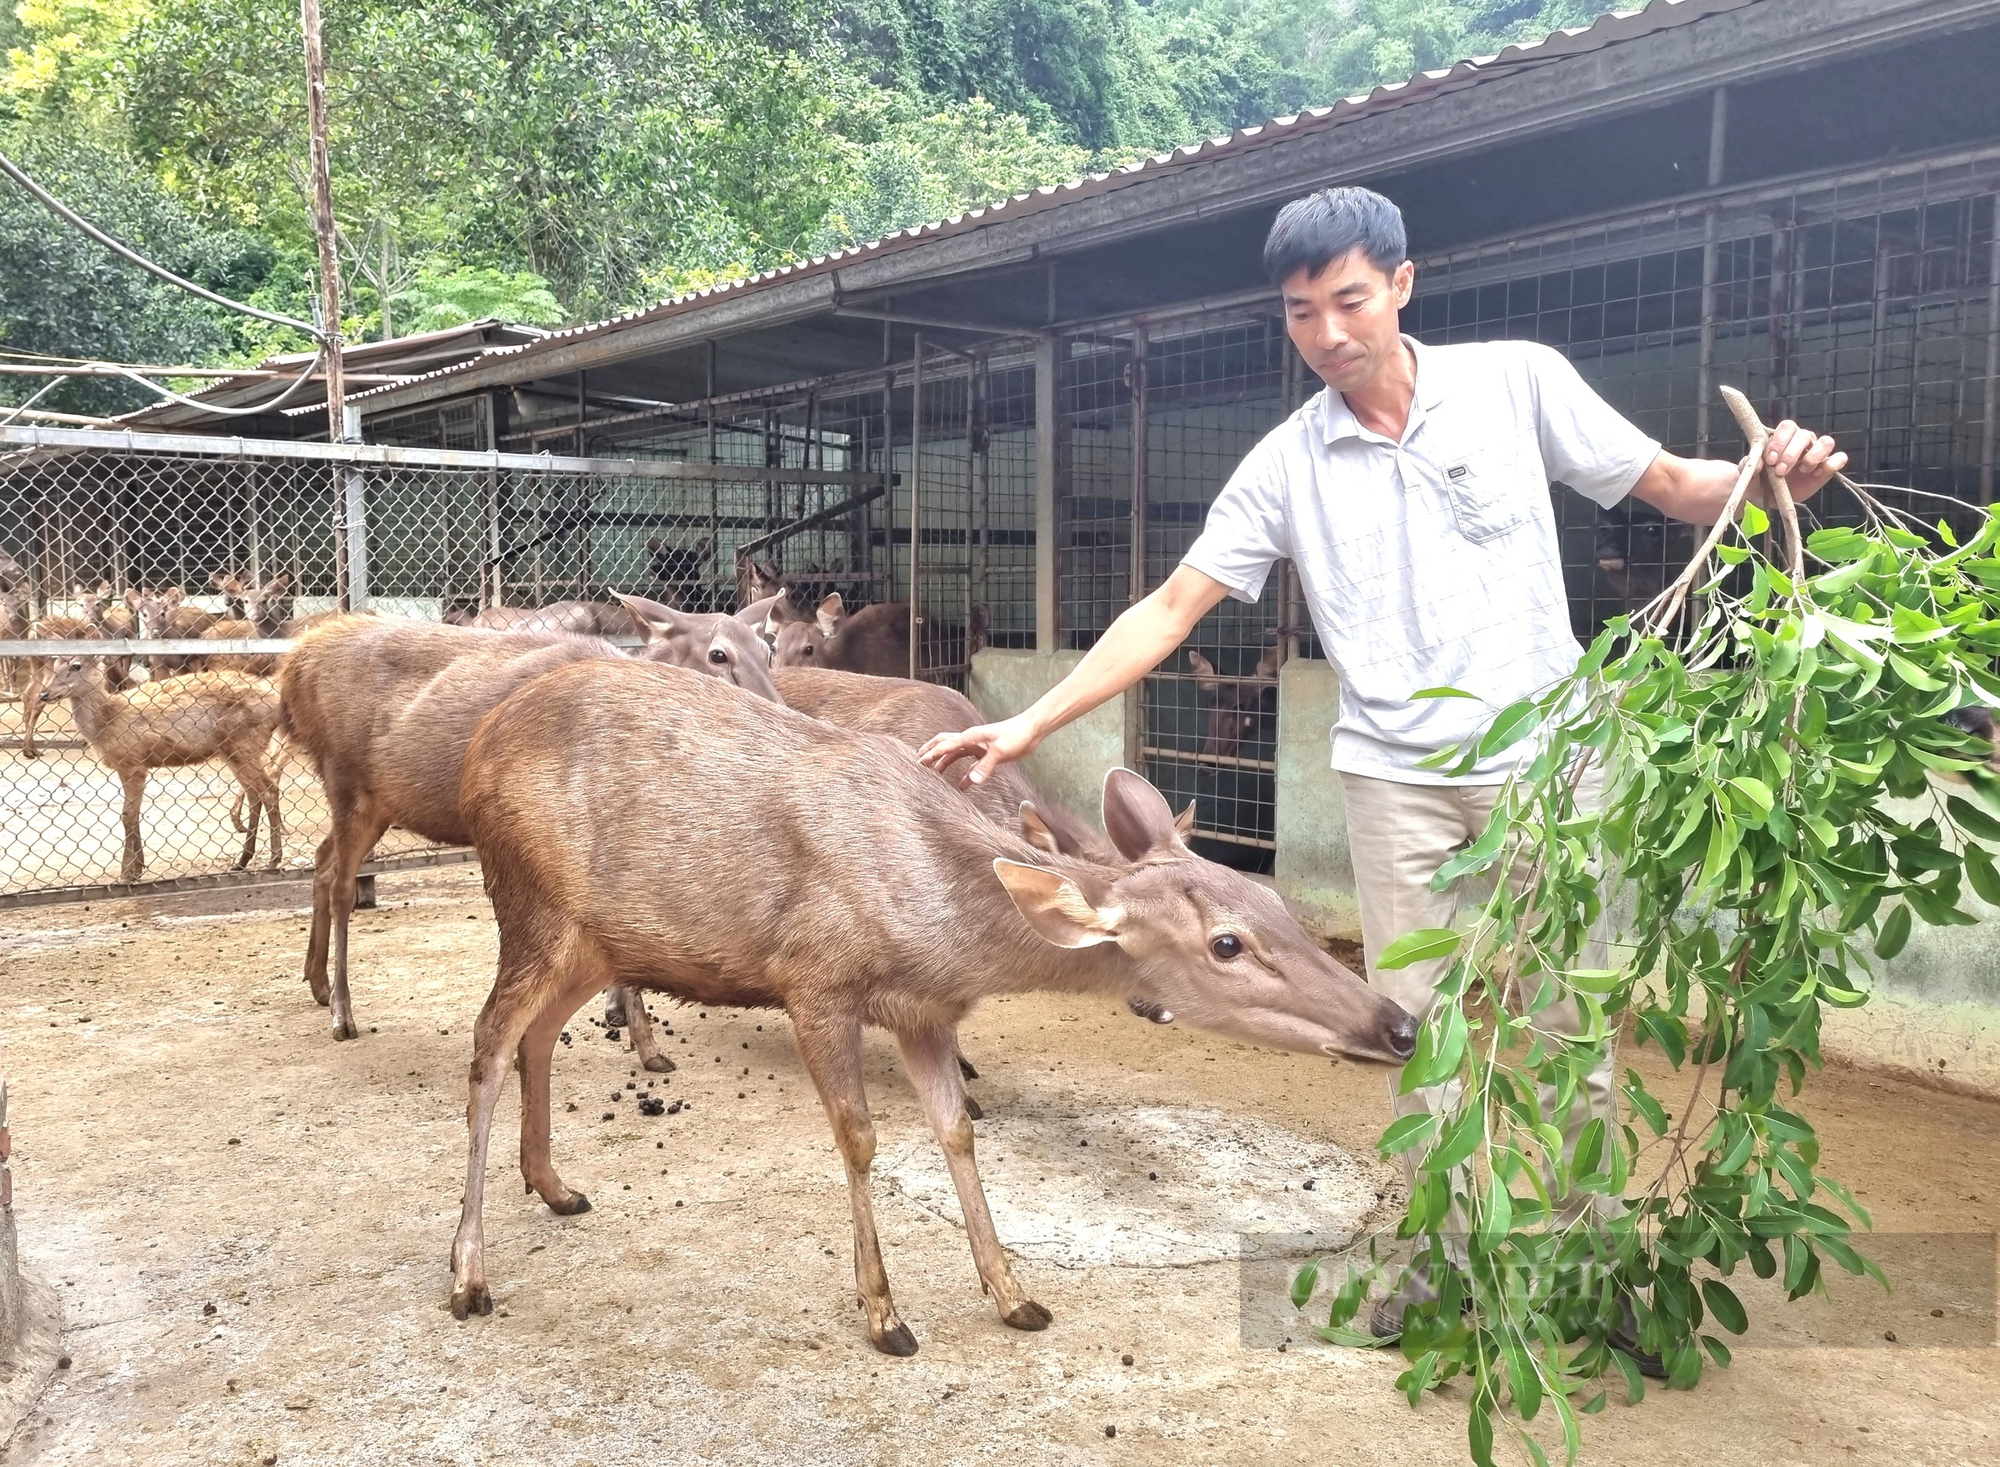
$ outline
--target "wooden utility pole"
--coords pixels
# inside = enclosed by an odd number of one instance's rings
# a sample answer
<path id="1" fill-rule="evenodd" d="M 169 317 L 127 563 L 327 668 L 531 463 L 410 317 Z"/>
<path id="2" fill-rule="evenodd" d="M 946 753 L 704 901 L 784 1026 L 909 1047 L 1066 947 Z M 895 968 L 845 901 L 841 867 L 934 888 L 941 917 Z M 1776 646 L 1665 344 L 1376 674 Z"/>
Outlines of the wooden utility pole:
<path id="1" fill-rule="evenodd" d="M 302 22 L 307 82 L 311 215 L 317 243 L 321 293 L 322 341 L 324 346 L 329 442 L 340 442 L 345 438 L 344 381 L 342 354 L 340 282 L 331 196 L 323 40 L 319 0 L 302 0 Z"/>

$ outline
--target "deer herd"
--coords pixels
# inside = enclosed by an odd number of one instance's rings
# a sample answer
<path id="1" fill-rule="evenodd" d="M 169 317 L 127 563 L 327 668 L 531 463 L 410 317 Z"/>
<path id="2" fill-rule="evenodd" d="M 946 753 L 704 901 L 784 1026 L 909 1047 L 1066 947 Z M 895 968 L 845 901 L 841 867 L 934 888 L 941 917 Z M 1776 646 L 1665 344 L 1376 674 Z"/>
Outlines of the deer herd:
<path id="1" fill-rule="evenodd" d="M 332 827 L 316 851 L 304 979 L 342 1041 L 356 1039 L 348 935 L 360 867 L 390 826 L 476 849 L 499 930 L 499 967 L 473 1030 L 463 1211 L 450 1251 L 452 1312 L 461 1319 L 491 1310 L 481 1224 L 493 1109 L 509 1069 L 521 1077 L 521 1178 L 555 1214 L 582 1213 L 590 1204 L 557 1174 L 551 1154 L 551 1058 L 566 1021 L 601 990 L 648 1070 L 670 1071 L 642 998 L 784 1010 L 846 1165 L 857 1292 L 875 1348 L 908 1356 L 918 1343 L 895 1311 L 869 1195 L 875 1139 L 862 1080 L 862 1027 L 892 1034 L 957 1189 L 976 1272 L 1005 1325 L 1039 1331 L 1052 1319 L 1013 1273 L 984 1201 L 955 1030 L 981 997 L 1036 990 L 1116 995 L 1137 1013 L 1295 1052 L 1395 1063 L 1412 1053 L 1416 1021 L 1320 949 L 1268 888 L 1191 850 L 1183 818 L 1138 774 L 1114 769 L 1102 786 L 1101 830 L 1044 797 L 1014 765 L 969 792 L 917 763 L 914 749 L 934 734 L 980 721 L 972 703 L 948 687 L 910 679 L 910 607 L 893 603 L 850 612 L 837 594 L 801 611 L 779 585 L 754 585 L 741 613 L 683 610 L 633 595 L 542 609 L 555 626 L 492 607 L 462 625 L 364 613 L 293 618 L 286 576 L 256 586 L 218 574 L 227 615 L 195 609 L 183 594 L 76 587 L 80 616 L 24 624 L 17 587 L 0 577 L 4 632 L 53 644 L 4 680 L 22 689 L 26 728 L 41 705 L 65 700 L 90 750 L 124 782 L 124 880 L 142 874 L 139 815 L 149 769 L 221 759 L 237 777 L 248 813 L 240 866 L 253 859 L 261 816 L 274 866 L 284 840 L 272 743 L 317 771 Z M 141 640 L 281 637 L 294 643 L 280 659 L 217 653 L 200 669 L 161 655 L 143 683 L 87 643 L 135 633 Z M 1233 718 L 1256 717 L 1262 690 L 1215 679 Z M 945 654 L 961 661 L 980 632 L 975 623 Z"/>

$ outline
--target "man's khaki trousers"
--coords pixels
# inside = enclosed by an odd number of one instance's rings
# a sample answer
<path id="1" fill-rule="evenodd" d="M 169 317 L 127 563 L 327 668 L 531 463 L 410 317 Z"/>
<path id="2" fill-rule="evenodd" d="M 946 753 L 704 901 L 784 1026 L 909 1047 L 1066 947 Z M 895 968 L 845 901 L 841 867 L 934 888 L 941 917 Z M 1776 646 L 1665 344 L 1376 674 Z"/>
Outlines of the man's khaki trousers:
<path id="1" fill-rule="evenodd" d="M 1349 834 L 1369 983 L 1421 1020 L 1428 1012 L 1451 958 L 1431 959 L 1397 970 L 1380 970 L 1378 956 L 1392 941 L 1416 929 L 1454 926 L 1462 907 L 1481 903 L 1491 891 L 1491 876 L 1462 879 L 1441 893 L 1430 889 L 1437 868 L 1483 833 L 1501 790 L 1501 785 L 1409 784 L 1343 773 Z M 1593 1070 L 1563 1126 L 1567 1157 L 1590 1119 L 1601 1115 L 1614 1128 L 1617 1122 L 1613 1055 L 1608 1044 L 1604 1061 Z M 1397 1116 L 1444 1110 L 1456 1102 L 1457 1082 L 1397 1094 L 1398 1077 L 1391 1076 L 1392 1109 Z M 1538 1026 L 1554 1034 L 1582 1033 L 1582 1017 L 1574 1000 L 1565 997 L 1537 1015 Z M 1578 963 L 1581 968 L 1610 968 L 1608 914 L 1594 926 Z M 1558 1221 L 1572 1221 L 1586 1212 L 1616 1213 L 1615 1200 L 1588 1194 L 1558 1202 Z M 1578 789 L 1578 806 L 1591 809 L 1602 797 L 1601 777 L 1593 768 Z M 1545 1117 L 1554 1119 L 1554 1087 L 1543 1086 L 1540 1098 Z M 1467 1221 L 1455 1208 L 1447 1232 L 1462 1238 Z M 1411 1184 L 1415 1185 L 1416 1154 L 1406 1152 L 1403 1159 Z M 1510 881 L 1525 882 L 1526 868 L 1510 872 Z"/>

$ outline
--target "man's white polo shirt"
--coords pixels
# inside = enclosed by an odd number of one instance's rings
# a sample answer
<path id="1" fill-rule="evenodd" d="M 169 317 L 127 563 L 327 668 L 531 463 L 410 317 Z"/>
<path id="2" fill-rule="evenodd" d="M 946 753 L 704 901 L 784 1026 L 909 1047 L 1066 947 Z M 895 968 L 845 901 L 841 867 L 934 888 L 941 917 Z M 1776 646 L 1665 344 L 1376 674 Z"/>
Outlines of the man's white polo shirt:
<path id="1" fill-rule="evenodd" d="M 1322 643 L 1341 680 L 1340 714 L 1332 735 L 1332 765 L 1337 770 L 1408 783 L 1445 783 L 1445 775 L 1414 767 L 1426 755 L 1473 732 L 1502 706 L 1543 690 L 1573 670 L 1580 654 L 1571 627 L 1549 485 L 1559 480 L 1607 509 L 1625 497 L 1661 447 L 1602 401 L 1561 354 L 1543 345 L 1515 341 L 1426 347 L 1405 336 L 1416 360 L 1415 400 L 1400 443 L 1361 427 L 1341 396 L 1326 388 L 1261 441 L 1232 475 L 1183 562 L 1227 586 L 1239 600 L 1256 601 L 1276 560 L 1292 559 Z M 1518 746 L 1482 762 L 1468 782 L 1498 783 L 1521 757 Z M 1484 700 L 1410 698 L 1433 685 L 1459 687 Z"/>

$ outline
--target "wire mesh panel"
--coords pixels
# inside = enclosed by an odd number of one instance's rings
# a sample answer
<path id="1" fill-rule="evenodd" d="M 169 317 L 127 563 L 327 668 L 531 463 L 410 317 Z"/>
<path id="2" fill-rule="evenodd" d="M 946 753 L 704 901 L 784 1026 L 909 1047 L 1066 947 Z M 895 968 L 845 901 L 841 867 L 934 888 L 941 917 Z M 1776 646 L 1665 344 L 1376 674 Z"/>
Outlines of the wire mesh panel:
<path id="1" fill-rule="evenodd" d="M 1991 503 L 2000 363 L 2000 247 L 1992 179 L 2000 149 L 1938 161 L 1916 160 L 1850 176 L 1721 198 L 1704 208 L 1620 219 L 1422 262 L 1404 328 L 1428 342 L 1532 338 L 1563 351 L 1607 401 L 1675 452 L 1730 458 L 1743 446 L 1714 389 L 1722 382 L 1741 387 L 1771 423 L 1789 417 L 1839 439 L 1854 478 Z M 1642 606 L 1686 563 L 1694 532 L 1634 503 L 1606 512 L 1558 490 L 1556 506 L 1576 633 L 1590 637 L 1607 617 Z M 1816 509 L 1822 519 L 1849 519 L 1856 511 L 1833 496 Z"/>
<path id="2" fill-rule="evenodd" d="M 0 802 L 8 838 L 0 849 L 0 901 L 222 875 L 236 868 L 306 870 L 329 825 L 319 782 L 279 737 L 274 673 L 290 639 L 344 606 L 390 617 L 630 635 L 635 629 L 607 587 L 693 602 L 713 588 L 650 543 L 722 517 L 761 527 L 738 508 L 780 493 L 851 497 L 867 479 L 838 465 L 719 466 L 609 461 L 7 428 L 0 440 Z M 392 829 L 375 854 L 386 860 L 428 851 L 428 842 Z"/>

